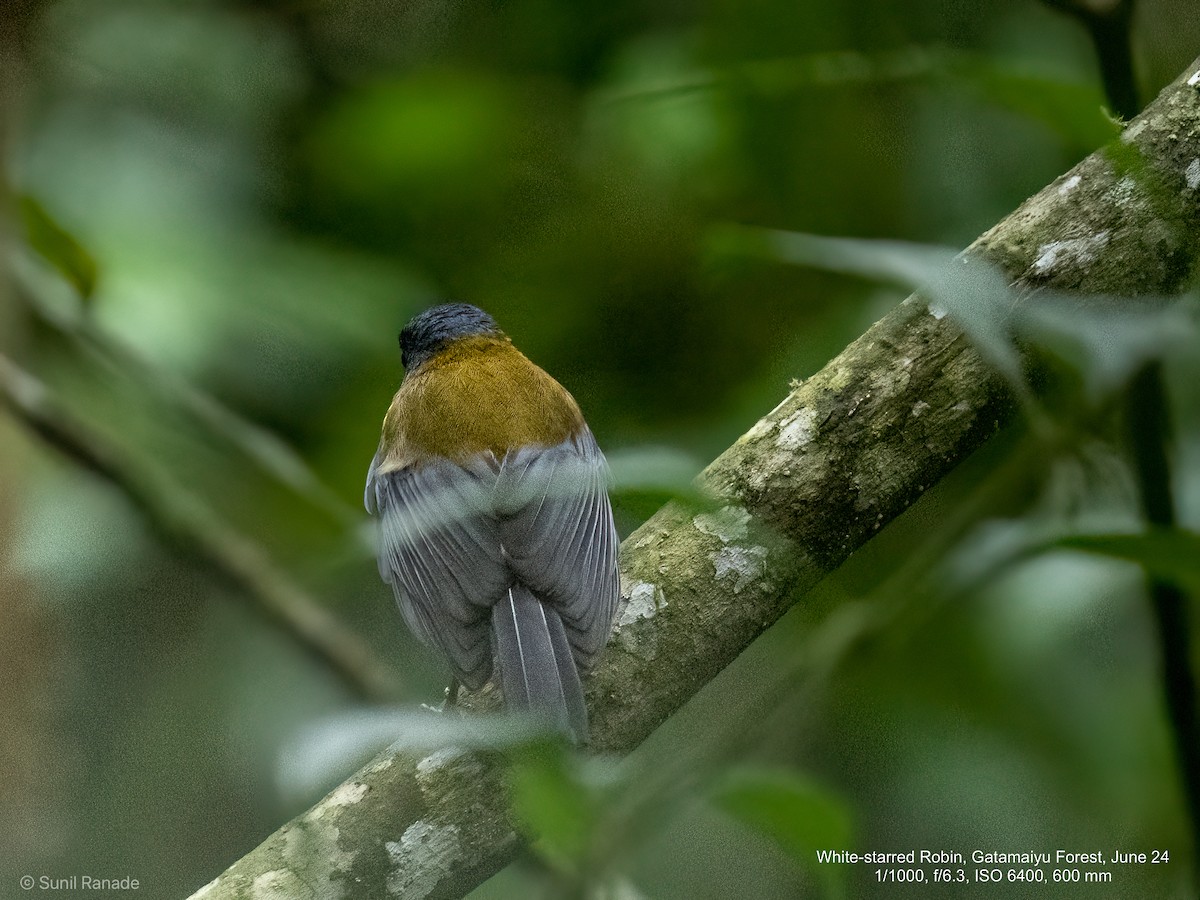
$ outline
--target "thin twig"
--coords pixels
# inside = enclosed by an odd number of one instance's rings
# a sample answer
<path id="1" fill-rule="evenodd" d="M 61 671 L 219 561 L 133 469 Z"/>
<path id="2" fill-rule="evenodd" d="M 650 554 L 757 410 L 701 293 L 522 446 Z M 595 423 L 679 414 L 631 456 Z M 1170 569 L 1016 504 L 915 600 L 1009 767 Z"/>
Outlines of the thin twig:
<path id="1" fill-rule="evenodd" d="M 97 326 L 81 309 L 47 302 L 22 265 L 13 265 L 13 295 L 20 299 L 41 324 L 110 371 L 131 379 L 157 393 L 167 402 L 191 415 L 211 433 L 220 436 L 261 470 L 331 516 L 341 525 L 348 526 L 355 520 L 354 512 L 307 464 L 299 454 L 274 434 L 241 416 L 215 397 L 168 368 L 157 365 L 132 347 Z"/>
<path id="2" fill-rule="evenodd" d="M 1192 666 L 1188 597 L 1178 586 L 1146 573 L 1151 606 L 1158 634 L 1164 701 L 1180 768 L 1184 797 L 1191 823 L 1194 865 L 1200 868 L 1200 720 L 1198 716 L 1196 676 Z M 1127 433 L 1144 516 L 1151 525 L 1171 530 L 1177 523 L 1171 488 L 1172 481 L 1168 451 L 1171 429 L 1167 395 L 1161 362 L 1155 360 L 1142 367 L 1128 386 Z M 1082 0 L 1044 0 L 1048 5 L 1075 15 L 1089 31 L 1099 63 L 1106 95 L 1115 113 L 1127 120 L 1140 110 L 1132 53 L 1132 22 L 1135 0 L 1104 2 Z"/>
<path id="3" fill-rule="evenodd" d="M 259 545 L 222 522 L 200 499 L 133 460 L 58 403 L 49 387 L 4 355 L 0 353 L 0 401 L 37 436 L 77 464 L 116 485 L 145 516 L 148 521 L 175 544 L 241 588 L 256 607 L 297 640 L 310 654 L 332 670 L 355 695 L 370 700 L 395 699 L 399 684 L 392 671 L 377 658 L 369 645 L 280 570 Z"/>
<path id="4" fill-rule="evenodd" d="M 1200 721 L 1198 717 L 1196 681 L 1192 666 L 1188 596 L 1176 585 L 1148 575 L 1150 598 L 1160 646 L 1164 698 L 1180 768 L 1185 800 L 1191 820 L 1195 859 L 1200 860 Z M 1171 488 L 1171 471 L 1167 453 L 1171 432 L 1169 411 L 1161 363 L 1156 361 L 1143 366 L 1129 386 L 1128 436 L 1139 486 L 1144 515 L 1152 526 L 1174 528 L 1177 523 Z"/>

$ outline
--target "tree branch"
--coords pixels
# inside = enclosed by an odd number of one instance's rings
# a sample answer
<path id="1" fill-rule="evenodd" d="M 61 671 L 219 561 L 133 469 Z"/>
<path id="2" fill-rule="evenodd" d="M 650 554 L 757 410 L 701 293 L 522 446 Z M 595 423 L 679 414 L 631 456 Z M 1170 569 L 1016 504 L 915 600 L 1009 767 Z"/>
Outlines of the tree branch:
<path id="1" fill-rule="evenodd" d="M 196 419 L 208 432 L 221 438 L 264 473 L 330 516 L 345 528 L 362 519 L 361 509 L 349 505 L 318 477 L 296 450 L 271 431 L 245 418 L 174 370 L 155 363 L 128 344 L 98 326 L 81 303 L 73 307 L 50 302 L 25 266 L 14 265 L 11 272 L 13 293 L 40 325 L 71 346 L 73 351 L 96 362 L 107 370 L 137 382 Z"/>
<path id="2" fill-rule="evenodd" d="M 395 676 L 364 641 L 273 564 L 260 547 L 225 524 L 199 499 L 148 471 L 57 403 L 48 387 L 0 353 L 0 402 L 36 435 L 82 467 L 115 484 L 160 532 L 254 598 L 255 604 L 334 674 L 358 697 L 374 700 L 394 699 L 398 693 Z"/>
<path id="3" fill-rule="evenodd" d="M 595 750 L 628 753 L 822 578 L 990 436 L 1014 409 L 1009 392 L 948 316 L 938 317 L 919 296 L 913 295 L 790 395 L 704 471 L 699 482 L 718 504 L 704 513 L 669 504 L 629 537 L 621 547 L 622 607 L 606 657 L 587 685 Z M 415 898 L 460 896 L 512 859 L 521 844 L 510 822 L 500 765 L 480 755 L 442 751 L 421 759 L 400 752 L 383 754 L 192 897 L 221 900 L 257 896 L 321 898 L 376 896 Z M 1200 162 L 1200 60 L 1126 129 L 1120 141 L 1084 160 L 975 242 L 970 249 L 1000 267 L 1018 285 L 1122 296 L 1177 292 L 1189 276 L 1200 241 Z"/>

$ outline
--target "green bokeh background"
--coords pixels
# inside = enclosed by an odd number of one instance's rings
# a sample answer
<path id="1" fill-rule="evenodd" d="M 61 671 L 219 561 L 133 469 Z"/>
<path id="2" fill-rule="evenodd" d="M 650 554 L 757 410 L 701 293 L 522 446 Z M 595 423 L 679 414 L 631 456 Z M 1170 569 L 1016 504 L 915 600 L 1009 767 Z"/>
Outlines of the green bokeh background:
<path id="1" fill-rule="evenodd" d="M 4 193 L 35 199 L 96 264 L 95 292 L 85 300 L 27 240 L 13 215 L 5 229 L 5 272 L 56 310 L 77 310 L 149 363 L 144 369 L 103 366 L 35 317 L 16 291 L 0 289 L 0 347 L 144 469 L 201 499 L 369 640 L 402 680 L 406 705 L 434 700 L 447 673 L 404 629 L 373 564 L 360 494 L 384 410 L 402 375 L 394 337 L 411 314 L 446 297 L 488 309 L 525 352 L 573 391 L 602 445 L 628 478 L 614 496 L 625 534 L 670 493 L 653 472 L 693 474 L 902 297 L 895 288 L 731 253 L 720 237 L 731 224 L 962 246 L 1111 136 L 1091 46 L 1079 24 L 1035 2 L 714 0 L 696 5 L 650 0 L 584 7 L 559 2 L 50 0 L 12 4 L 3 33 Z M 713 784 L 748 764 L 804 775 L 848 816 L 852 849 L 1170 850 L 1170 865 L 1116 870 L 1113 884 L 926 891 L 873 883 L 865 866 L 845 872 L 846 896 L 1187 897 L 1190 840 L 1159 696 L 1156 649 L 1137 570 L 1122 564 L 1060 553 L 1004 568 L 977 591 L 943 591 L 1012 536 L 1079 514 L 1128 524 L 1133 504 L 1121 481 L 1067 461 L 1022 474 L 1012 495 L 975 512 L 953 541 L 939 531 L 977 486 L 995 476 L 1023 439 L 1010 433 L 986 448 L 831 578 L 654 737 L 650 760 L 739 729 L 755 740 L 719 757 L 708 780 L 681 779 L 675 799 L 611 865 L 648 897 L 832 897 L 838 889 L 711 798 Z M 18 876 L 134 875 L 150 898 L 187 897 L 354 768 L 362 754 L 313 754 L 305 729 L 362 704 L 239 595 L 158 534 L 115 487 L 70 463 L 6 416 L 0 417 L 0 897 L 19 896 Z M 825 677 L 798 682 L 771 718 L 742 721 L 739 701 L 779 675 L 833 611 L 865 595 L 908 604 L 896 634 L 847 654 Z M 182 378 L 294 447 L 330 490 L 322 504 L 284 486 L 158 387 Z M 1133 40 L 1145 100 L 1200 54 L 1200 14 L 1190 0 L 1139 2 Z M 1185 355 L 1171 361 L 1181 519 L 1200 521 L 1197 364 Z M 479 897 L 525 896 L 543 880 L 530 861 L 481 887 Z M 922 552 L 931 558 L 912 584 L 894 574 Z"/>

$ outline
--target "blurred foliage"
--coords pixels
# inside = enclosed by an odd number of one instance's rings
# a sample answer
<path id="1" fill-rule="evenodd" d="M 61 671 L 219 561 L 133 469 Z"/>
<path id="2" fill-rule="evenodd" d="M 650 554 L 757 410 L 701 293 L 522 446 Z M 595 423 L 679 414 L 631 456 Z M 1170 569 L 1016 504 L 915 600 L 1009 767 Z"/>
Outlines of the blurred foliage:
<path id="1" fill-rule="evenodd" d="M 720 789 L 715 799 L 718 806 L 770 837 L 800 866 L 810 867 L 817 881 L 824 884 L 828 897 L 844 896 L 843 880 L 846 873 L 842 866 L 818 864 L 816 851 L 851 846 L 850 815 L 842 801 L 803 778 L 789 772 L 734 772 Z"/>
<path id="2" fill-rule="evenodd" d="M 84 247 L 52 218 L 36 198 L 24 195 L 17 200 L 18 213 L 23 227 L 23 238 L 29 247 L 36 251 L 48 262 L 75 288 L 82 300 L 89 299 L 95 287 L 96 273 L 96 262 Z"/>
<path id="3" fill-rule="evenodd" d="M 1171 865 L 1120 870 L 1107 895 L 1095 884 L 1060 887 L 1048 896 L 1188 896 L 1189 839 L 1161 704 L 1156 647 L 1134 561 L 1192 585 L 1200 501 L 1200 381 L 1191 311 L 1077 315 L 1052 303 L 1000 323 L 982 314 L 988 281 L 938 281 L 944 246 L 959 248 L 1113 134 L 1084 32 L 1036 2 L 835 0 L 611 4 L 222 0 L 25 0 L 0 31 L 4 282 L 0 283 L 0 347 L 137 470 L 254 544 L 352 627 L 401 676 L 406 705 L 436 700 L 446 673 L 405 631 L 375 570 L 360 494 L 384 409 L 401 376 L 395 334 L 412 313 L 447 296 L 480 304 L 576 396 L 613 464 L 617 512 L 626 533 L 669 497 L 690 497 L 689 478 L 783 397 L 790 379 L 813 373 L 918 282 L 948 302 L 982 350 L 1018 380 L 1012 342 L 1035 345 L 1059 388 L 1027 407 L 1043 412 L 978 453 L 799 605 L 619 768 L 517 740 L 514 790 L 533 853 L 476 891 L 477 898 L 522 895 L 594 876 L 620 897 L 925 896 L 924 891 L 874 883 L 864 866 L 832 873 L 814 866 L 809 849 L 1170 849 Z M 0 420 L 0 512 L 5 734 L 0 740 L 0 897 L 24 874 L 136 876 L 150 897 L 186 896 L 398 734 L 424 741 L 426 725 L 363 705 L 228 583 L 181 555 L 115 490 L 4 420 Z M 1114 402 L 1134 366 L 1162 357 L 1173 402 L 1177 506 L 1186 531 L 1140 535 L 1128 475 L 1115 446 Z M 1174 77 L 1200 48 L 1200 17 L 1192 0 L 1142 0 L 1133 34 L 1144 99 Z M 1028 896 L 1024 885 L 998 884 L 992 897 Z"/>
<path id="4" fill-rule="evenodd" d="M 1193 592 L 1200 588 L 1200 535 L 1180 529 L 1131 535 L 1094 534 L 1066 536 L 1057 541 L 1059 546 L 1139 563 L 1153 575 L 1175 583 Z"/>

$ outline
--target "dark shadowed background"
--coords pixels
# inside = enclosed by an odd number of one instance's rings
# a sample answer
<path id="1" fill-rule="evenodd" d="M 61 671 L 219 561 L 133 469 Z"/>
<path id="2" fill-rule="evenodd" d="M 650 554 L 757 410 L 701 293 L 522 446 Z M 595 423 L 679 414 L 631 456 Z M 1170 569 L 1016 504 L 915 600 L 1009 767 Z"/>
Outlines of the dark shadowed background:
<path id="1" fill-rule="evenodd" d="M 274 571 L 349 625 L 393 675 L 395 704 L 436 702 L 447 672 L 405 630 L 375 569 L 361 490 L 384 410 L 402 375 L 395 335 L 412 314 L 446 297 L 488 309 L 521 347 L 574 393 L 614 467 L 619 524 L 626 534 L 768 410 L 903 296 L 899 289 L 739 251 L 730 225 L 962 246 L 1114 134 L 1087 32 L 1040 2 L 713 0 L 707 4 L 322 0 L 29 0 L 2 11 L 1 367 L 9 392 L 32 391 L 145 488 L 145 498 L 35 435 L 20 416 L 0 418 L 0 898 L 72 891 L 21 890 L 20 877 L 134 876 L 142 898 L 187 897 L 390 740 L 382 700 L 360 697 L 196 549 L 197 531 L 250 541 Z M 1078 421 L 1058 456 L 1020 457 L 1020 427 L 1001 435 L 807 599 L 655 737 L 665 748 L 749 732 L 704 778 L 682 777 L 672 802 L 617 826 L 638 834 L 603 859 L 630 897 L 908 897 L 861 865 L 833 875 L 812 864 L 811 849 L 1169 850 L 1169 864 L 1115 869 L 1112 884 L 982 885 L 987 897 L 1186 896 L 1191 855 L 1141 576 L 1131 564 L 1059 552 L 1001 566 L 1006 548 L 1055 527 L 1133 526 L 1137 507 L 1121 459 L 1102 445 L 1111 411 Z M 739 700 L 786 672 L 808 633 L 847 601 L 905 604 L 896 629 L 797 683 L 771 718 L 743 721 Z M 1132 33 L 1143 103 L 1200 53 L 1200 13 L 1192 0 L 1143 0 Z M 1192 352 L 1167 354 L 1180 521 L 1200 522 L 1200 366 Z M 485 884 L 476 897 L 526 896 L 546 880 L 534 857 Z M 795 808 L 736 786 L 743 777 L 792 792 Z M 984 896 L 951 886 L 935 896 Z"/>

